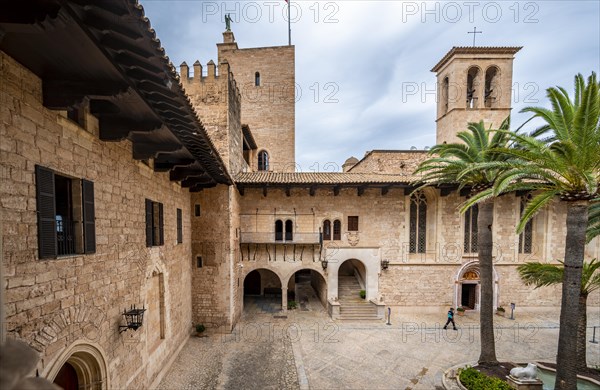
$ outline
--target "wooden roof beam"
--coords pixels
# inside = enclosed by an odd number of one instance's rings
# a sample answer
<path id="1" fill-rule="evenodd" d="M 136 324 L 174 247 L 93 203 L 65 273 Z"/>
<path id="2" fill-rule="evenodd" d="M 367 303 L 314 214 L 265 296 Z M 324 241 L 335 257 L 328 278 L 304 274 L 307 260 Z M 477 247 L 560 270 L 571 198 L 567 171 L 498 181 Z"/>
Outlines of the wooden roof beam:
<path id="1" fill-rule="evenodd" d="M 126 83 L 109 80 L 82 80 L 78 81 L 68 80 L 43 80 L 42 84 L 43 100 L 43 105 L 50 109 L 64 110 L 81 102 L 86 97 L 94 98 L 107 97 L 114 97 L 126 93 L 129 87 Z"/>
<path id="2" fill-rule="evenodd" d="M 151 143 L 144 143 L 134 142 L 132 149 L 133 159 L 138 160 L 145 160 L 150 158 L 154 158 L 158 153 L 165 152 L 173 152 L 181 149 L 183 147 L 179 144 L 167 144 L 163 143 L 159 144 Z"/>

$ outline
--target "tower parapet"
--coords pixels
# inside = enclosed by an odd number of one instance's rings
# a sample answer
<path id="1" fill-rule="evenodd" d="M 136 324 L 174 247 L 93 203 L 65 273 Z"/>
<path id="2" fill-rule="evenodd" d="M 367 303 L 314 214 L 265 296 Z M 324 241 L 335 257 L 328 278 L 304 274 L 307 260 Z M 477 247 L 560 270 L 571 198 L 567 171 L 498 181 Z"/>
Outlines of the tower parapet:
<path id="1" fill-rule="evenodd" d="M 207 74 L 202 73 L 203 68 L 199 61 L 194 62 L 194 75 L 190 78 L 189 67 L 184 61 L 180 66 L 180 76 L 181 82 L 194 107 L 201 119 L 208 133 L 231 174 L 234 175 L 246 169 L 246 163 L 243 158 L 243 139 L 241 123 L 241 96 L 233 74 L 227 61 L 221 61 L 218 67 L 212 59 L 206 64 Z"/>

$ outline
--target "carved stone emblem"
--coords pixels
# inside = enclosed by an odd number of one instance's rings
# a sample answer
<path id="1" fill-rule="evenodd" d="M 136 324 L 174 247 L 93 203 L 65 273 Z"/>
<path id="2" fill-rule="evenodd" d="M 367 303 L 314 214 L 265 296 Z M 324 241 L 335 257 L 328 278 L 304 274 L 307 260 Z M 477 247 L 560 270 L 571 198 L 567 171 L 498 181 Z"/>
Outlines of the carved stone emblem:
<path id="1" fill-rule="evenodd" d="M 359 242 L 359 236 L 358 232 L 348 232 L 347 235 L 348 241 L 351 246 L 356 246 Z"/>

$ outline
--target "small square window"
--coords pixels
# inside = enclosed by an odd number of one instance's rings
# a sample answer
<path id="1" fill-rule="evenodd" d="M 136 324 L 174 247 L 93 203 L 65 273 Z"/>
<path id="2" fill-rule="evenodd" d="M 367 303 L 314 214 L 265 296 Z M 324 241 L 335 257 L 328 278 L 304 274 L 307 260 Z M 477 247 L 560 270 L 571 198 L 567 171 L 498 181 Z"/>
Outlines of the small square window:
<path id="1" fill-rule="evenodd" d="M 197 268 L 202 268 L 203 266 L 203 261 L 201 256 L 197 256 L 196 259 L 196 264 Z"/>
<path id="2" fill-rule="evenodd" d="M 199 217 L 201 215 L 201 211 L 200 204 L 195 204 L 195 209 L 194 209 L 195 211 L 194 212 L 196 217 Z"/>
<path id="3" fill-rule="evenodd" d="M 358 231 L 359 229 L 359 217 L 357 216 L 348 216 L 348 231 Z"/>

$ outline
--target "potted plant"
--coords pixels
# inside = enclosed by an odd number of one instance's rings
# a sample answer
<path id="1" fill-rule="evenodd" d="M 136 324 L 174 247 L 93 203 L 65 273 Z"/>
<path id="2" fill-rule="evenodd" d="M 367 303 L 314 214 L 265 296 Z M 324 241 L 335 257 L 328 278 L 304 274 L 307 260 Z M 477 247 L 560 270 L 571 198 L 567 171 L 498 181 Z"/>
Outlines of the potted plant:
<path id="1" fill-rule="evenodd" d="M 461 306 L 459 306 L 459 308 L 458 306 L 456 310 L 458 314 L 458 315 L 463 316 L 465 313 L 465 308 Z"/>
<path id="2" fill-rule="evenodd" d="M 297 305 L 296 301 L 292 300 L 290 301 L 288 301 L 288 305 L 287 306 L 288 310 L 292 310 L 296 308 L 297 306 Z"/>
<path id="3" fill-rule="evenodd" d="M 497 307 L 496 312 L 497 315 L 502 316 L 504 317 L 505 315 L 505 310 L 502 306 L 498 306 L 500 307 Z"/>
<path id="4" fill-rule="evenodd" d="M 366 291 L 364 290 L 360 290 L 360 293 L 359 294 L 362 299 L 365 299 L 366 297 Z"/>
<path id="5" fill-rule="evenodd" d="M 206 329 L 206 327 L 202 324 L 196 324 L 195 329 L 196 329 L 196 333 L 197 337 L 204 337 L 203 333 Z"/>

